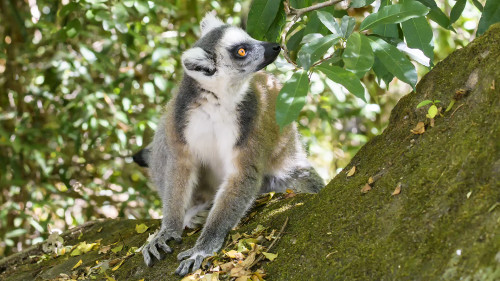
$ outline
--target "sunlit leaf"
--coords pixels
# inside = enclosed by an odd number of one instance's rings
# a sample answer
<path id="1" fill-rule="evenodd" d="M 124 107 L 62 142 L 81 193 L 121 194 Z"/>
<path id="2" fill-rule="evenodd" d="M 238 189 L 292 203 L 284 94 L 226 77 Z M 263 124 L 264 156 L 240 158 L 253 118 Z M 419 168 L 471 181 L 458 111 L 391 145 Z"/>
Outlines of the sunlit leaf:
<path id="1" fill-rule="evenodd" d="M 369 5 L 375 1 L 376 0 L 352 0 L 350 6 L 348 7 L 353 8 L 358 8 L 363 7 Z"/>
<path id="2" fill-rule="evenodd" d="M 461 15 L 464 9 L 467 2 L 467 0 L 457 0 L 450 13 L 450 24 L 452 24 L 456 22 Z"/>
<path id="3" fill-rule="evenodd" d="M 286 81 L 281 90 L 278 97 L 276 104 L 276 120 L 278 124 L 281 128 L 294 121 L 298 116 L 301 110 L 305 104 L 306 98 L 309 88 L 309 81 L 307 71 L 299 70 L 294 73 L 290 79 Z"/>
<path id="4" fill-rule="evenodd" d="M 434 52 L 433 35 L 432 29 L 425 17 L 418 17 L 416 18 L 410 19 L 400 24 L 401 25 L 408 47 L 412 48 L 416 48 L 422 50 L 427 57 L 432 61 L 434 56 Z"/>
<path id="5" fill-rule="evenodd" d="M 333 35 L 337 35 L 338 37 L 342 36 L 342 32 L 340 27 L 338 23 L 336 21 L 332 14 L 323 11 L 319 11 L 318 10 L 317 15 L 320 21 L 331 31 Z"/>
<path id="6" fill-rule="evenodd" d="M 351 35 L 347 40 L 346 47 L 342 55 L 345 66 L 346 69 L 356 74 L 360 78 L 362 78 L 366 72 L 370 70 L 373 65 L 374 61 L 374 54 L 370 45 L 370 43 L 366 36 L 362 34 L 356 32 Z"/>
<path id="7" fill-rule="evenodd" d="M 360 30 L 364 30 L 368 29 L 373 28 L 379 25 L 391 23 L 399 23 L 415 17 L 424 16 L 429 12 L 429 9 L 419 2 L 412 1 L 402 4 L 398 4 L 386 6 L 380 9 L 378 12 L 371 14 L 364 19 L 360 26 Z"/>
<path id="8" fill-rule="evenodd" d="M 366 102 L 364 93 L 364 89 L 358 77 L 353 73 L 337 66 L 329 66 L 329 67 L 320 65 L 322 66 L 315 67 L 322 72 L 331 80 L 337 83 L 342 85 L 352 94 Z"/>
<path id="9" fill-rule="evenodd" d="M 303 46 L 300 50 L 298 54 L 298 64 L 302 67 L 307 70 L 311 67 L 312 64 L 316 62 L 336 43 L 340 40 L 339 35 L 335 35 L 331 34 L 333 35 L 328 35 L 323 37 L 311 40 L 311 41 Z"/>
<path id="10" fill-rule="evenodd" d="M 342 35 L 344 38 L 348 38 L 352 33 L 355 27 L 356 21 L 353 17 L 348 16 L 344 16 L 341 20 L 341 27 Z"/>
<path id="11" fill-rule="evenodd" d="M 248 14 L 247 27 L 247 31 L 252 37 L 257 39 L 262 40 L 271 25 L 276 17 L 281 1 L 254 0 L 251 5 L 250 10 Z"/>
<path id="12" fill-rule="evenodd" d="M 417 82 L 418 77 L 414 65 L 395 47 L 390 44 L 379 38 L 370 36 L 369 38 L 371 46 L 376 56 L 388 71 L 404 82 L 409 83 L 414 89 Z"/>

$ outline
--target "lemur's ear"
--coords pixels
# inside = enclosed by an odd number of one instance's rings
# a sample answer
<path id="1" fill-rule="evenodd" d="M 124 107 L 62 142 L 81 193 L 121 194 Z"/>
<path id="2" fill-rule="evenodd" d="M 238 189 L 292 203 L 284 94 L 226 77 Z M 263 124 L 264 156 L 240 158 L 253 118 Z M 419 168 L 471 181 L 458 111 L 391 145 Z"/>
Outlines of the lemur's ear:
<path id="1" fill-rule="evenodd" d="M 201 32 L 201 36 L 205 35 L 210 31 L 220 26 L 224 25 L 224 22 L 215 15 L 215 11 L 213 11 L 207 13 L 202 20 L 200 24 Z"/>
<path id="2" fill-rule="evenodd" d="M 214 55 L 207 52 L 200 47 L 197 47 L 186 50 L 183 54 L 182 57 L 182 63 L 187 73 L 191 72 L 192 74 L 197 73 L 203 74 L 207 76 L 212 76 L 216 72 L 215 61 Z"/>

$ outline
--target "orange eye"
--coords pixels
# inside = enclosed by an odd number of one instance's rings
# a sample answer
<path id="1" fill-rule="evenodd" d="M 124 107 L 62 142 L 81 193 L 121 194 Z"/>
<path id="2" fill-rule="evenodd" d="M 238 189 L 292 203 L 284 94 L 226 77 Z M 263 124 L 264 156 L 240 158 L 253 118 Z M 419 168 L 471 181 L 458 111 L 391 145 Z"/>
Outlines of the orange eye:
<path id="1" fill-rule="evenodd" d="M 245 49 L 241 48 L 238 50 L 238 55 L 239 55 L 243 57 L 247 54 L 246 53 Z"/>

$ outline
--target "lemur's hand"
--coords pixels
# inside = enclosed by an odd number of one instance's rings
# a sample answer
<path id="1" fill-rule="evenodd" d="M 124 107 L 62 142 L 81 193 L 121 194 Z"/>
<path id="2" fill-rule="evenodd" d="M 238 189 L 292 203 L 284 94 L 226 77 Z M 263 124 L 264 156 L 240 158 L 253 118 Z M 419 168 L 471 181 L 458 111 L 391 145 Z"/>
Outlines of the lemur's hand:
<path id="1" fill-rule="evenodd" d="M 177 274 L 180 276 L 184 276 L 190 272 L 194 271 L 201 267 L 202 261 L 203 263 L 204 258 L 211 256 L 215 251 L 209 251 L 196 246 L 186 251 L 182 252 L 178 254 L 177 259 L 181 262 L 175 272 Z"/>
<path id="2" fill-rule="evenodd" d="M 166 255 L 160 253 L 159 249 L 163 250 L 166 253 L 172 253 L 173 250 L 167 244 L 168 241 L 174 240 L 179 243 L 180 243 L 182 239 L 180 235 L 172 233 L 172 232 L 166 229 L 162 229 L 153 239 L 151 242 L 146 245 L 142 251 L 143 256 L 145 262 L 147 266 L 152 266 L 154 262 L 153 257 L 154 257 L 158 260 L 164 259 Z"/>

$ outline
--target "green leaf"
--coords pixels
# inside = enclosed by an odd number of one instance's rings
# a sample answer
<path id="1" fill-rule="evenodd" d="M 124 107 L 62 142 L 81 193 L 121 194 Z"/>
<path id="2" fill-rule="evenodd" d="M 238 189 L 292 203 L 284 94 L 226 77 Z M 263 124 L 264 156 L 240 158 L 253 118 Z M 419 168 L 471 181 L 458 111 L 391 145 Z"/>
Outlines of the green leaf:
<path id="1" fill-rule="evenodd" d="M 381 80 L 386 84 L 387 90 L 389 87 L 389 83 L 393 80 L 394 76 L 393 74 L 389 72 L 385 66 L 382 63 L 379 58 L 375 57 L 373 68 L 374 73 L 377 77 L 377 83 L 380 84 Z"/>
<path id="2" fill-rule="evenodd" d="M 483 12 L 483 5 L 477 0 L 471 0 L 474 5 L 479 11 Z"/>
<path id="3" fill-rule="evenodd" d="M 327 51 L 331 47 L 341 39 L 338 35 L 331 34 L 333 35 L 328 35 L 323 37 L 311 40 L 309 43 L 303 45 L 298 54 L 298 65 L 303 68 L 307 70 L 311 67 L 311 65 L 320 59 Z"/>
<path id="4" fill-rule="evenodd" d="M 374 2 L 376 0 L 352 0 L 350 5 L 349 8 L 358 8 L 362 7 L 367 6 Z"/>
<path id="5" fill-rule="evenodd" d="M 366 102 L 364 93 L 364 89 L 358 77 L 353 73 L 337 66 L 330 66 L 326 67 L 321 65 L 315 68 L 322 72 L 331 80 L 335 82 L 344 86 L 348 91 L 356 96 Z"/>
<path id="6" fill-rule="evenodd" d="M 276 120 L 281 129 L 292 122 L 297 119 L 301 110 L 305 104 L 308 91 L 309 87 L 309 83 L 307 71 L 303 70 L 300 70 L 295 72 L 289 80 L 285 82 L 278 96 L 276 104 Z"/>
<path id="7" fill-rule="evenodd" d="M 264 37 L 267 41 L 274 42 L 278 42 L 281 31 L 286 22 L 286 14 L 284 9 L 284 5 L 282 1 L 280 1 L 280 5 L 278 11 L 274 20 L 268 29 Z"/>
<path id="8" fill-rule="evenodd" d="M 349 16 L 344 16 L 341 21 L 341 27 L 342 35 L 344 38 L 348 38 L 352 33 L 355 27 L 356 22 L 354 18 Z"/>
<path id="9" fill-rule="evenodd" d="M 304 29 L 298 31 L 290 37 L 286 43 L 286 45 L 289 51 L 294 51 L 298 50 L 299 47 L 302 40 L 304 36 Z"/>
<path id="10" fill-rule="evenodd" d="M 423 16 L 429 13 L 429 8 L 418 2 L 411 1 L 403 4 L 399 4 L 391 5 L 381 8 L 377 13 L 374 13 L 366 17 L 361 24 L 360 30 L 366 30 L 377 26 L 382 24 L 395 23 L 399 23 L 415 17 Z"/>
<path id="11" fill-rule="evenodd" d="M 398 25 L 396 24 L 383 24 L 373 28 L 373 33 L 376 34 L 380 35 L 384 37 L 397 38 L 399 38 L 399 34 Z M 391 5 L 392 5 L 392 0 L 381 0 L 381 4 L 380 5 L 379 10 L 386 6 Z"/>
<path id="12" fill-rule="evenodd" d="M 64 18 L 65 17 L 75 10 L 80 8 L 80 4 L 79 3 L 71 2 L 61 8 L 57 13 L 60 18 Z"/>
<path id="13" fill-rule="evenodd" d="M 450 24 L 452 24 L 456 22 L 461 15 L 465 7 L 467 0 L 457 0 L 450 13 Z"/>
<path id="14" fill-rule="evenodd" d="M 430 100 L 425 100 L 421 102 L 416 106 L 417 109 L 424 106 L 429 104 L 433 102 Z"/>
<path id="15" fill-rule="evenodd" d="M 441 26 L 447 29 L 450 29 L 450 23 L 449 19 L 446 14 L 444 14 L 442 10 L 439 8 L 434 0 L 415 0 L 420 2 L 431 9 L 429 12 L 428 17 L 432 20 L 437 23 Z"/>
<path id="16" fill-rule="evenodd" d="M 414 66 L 407 57 L 400 52 L 397 48 L 381 39 L 376 37 L 368 37 L 370 41 L 370 44 L 376 56 L 389 72 L 396 76 L 398 79 L 411 85 L 414 90 L 415 88 L 418 77 Z"/>
<path id="17" fill-rule="evenodd" d="M 134 6 L 136 9 L 140 14 L 144 14 L 148 12 L 149 12 L 149 6 L 147 2 L 142 0 L 138 0 L 134 2 Z"/>
<path id="18" fill-rule="evenodd" d="M 342 36 L 342 32 L 340 27 L 333 16 L 329 13 L 322 11 L 318 11 L 317 14 L 319 19 L 332 33 L 333 34 L 338 36 Z"/>
<path id="19" fill-rule="evenodd" d="M 249 35 L 258 40 L 262 40 L 276 17 L 281 1 L 253 0 L 248 16 L 247 25 L 247 31 Z"/>
<path id="20" fill-rule="evenodd" d="M 374 61 L 374 55 L 368 39 L 365 35 L 356 32 L 351 35 L 347 40 L 346 47 L 342 55 L 345 64 L 345 68 L 350 71 L 356 74 L 357 78 L 362 78 L 366 72 L 370 70 L 373 65 Z"/>
<path id="21" fill-rule="evenodd" d="M 425 17 L 419 17 L 411 19 L 401 23 L 402 30 L 407 43 L 408 47 L 412 48 L 416 48 L 422 50 L 423 52 L 432 62 L 434 57 L 434 53 L 433 34 L 432 29 L 429 23 Z"/>
<path id="22" fill-rule="evenodd" d="M 438 109 L 437 109 L 436 105 L 432 105 L 428 110 L 428 114 L 430 118 L 434 118 L 437 114 L 438 113 Z"/>
<path id="23" fill-rule="evenodd" d="M 491 25 L 495 23 L 500 22 L 500 1 L 496 0 L 487 0 L 484 7 L 483 13 L 479 22 L 477 33 L 479 35 L 483 34 L 489 27 Z"/>

